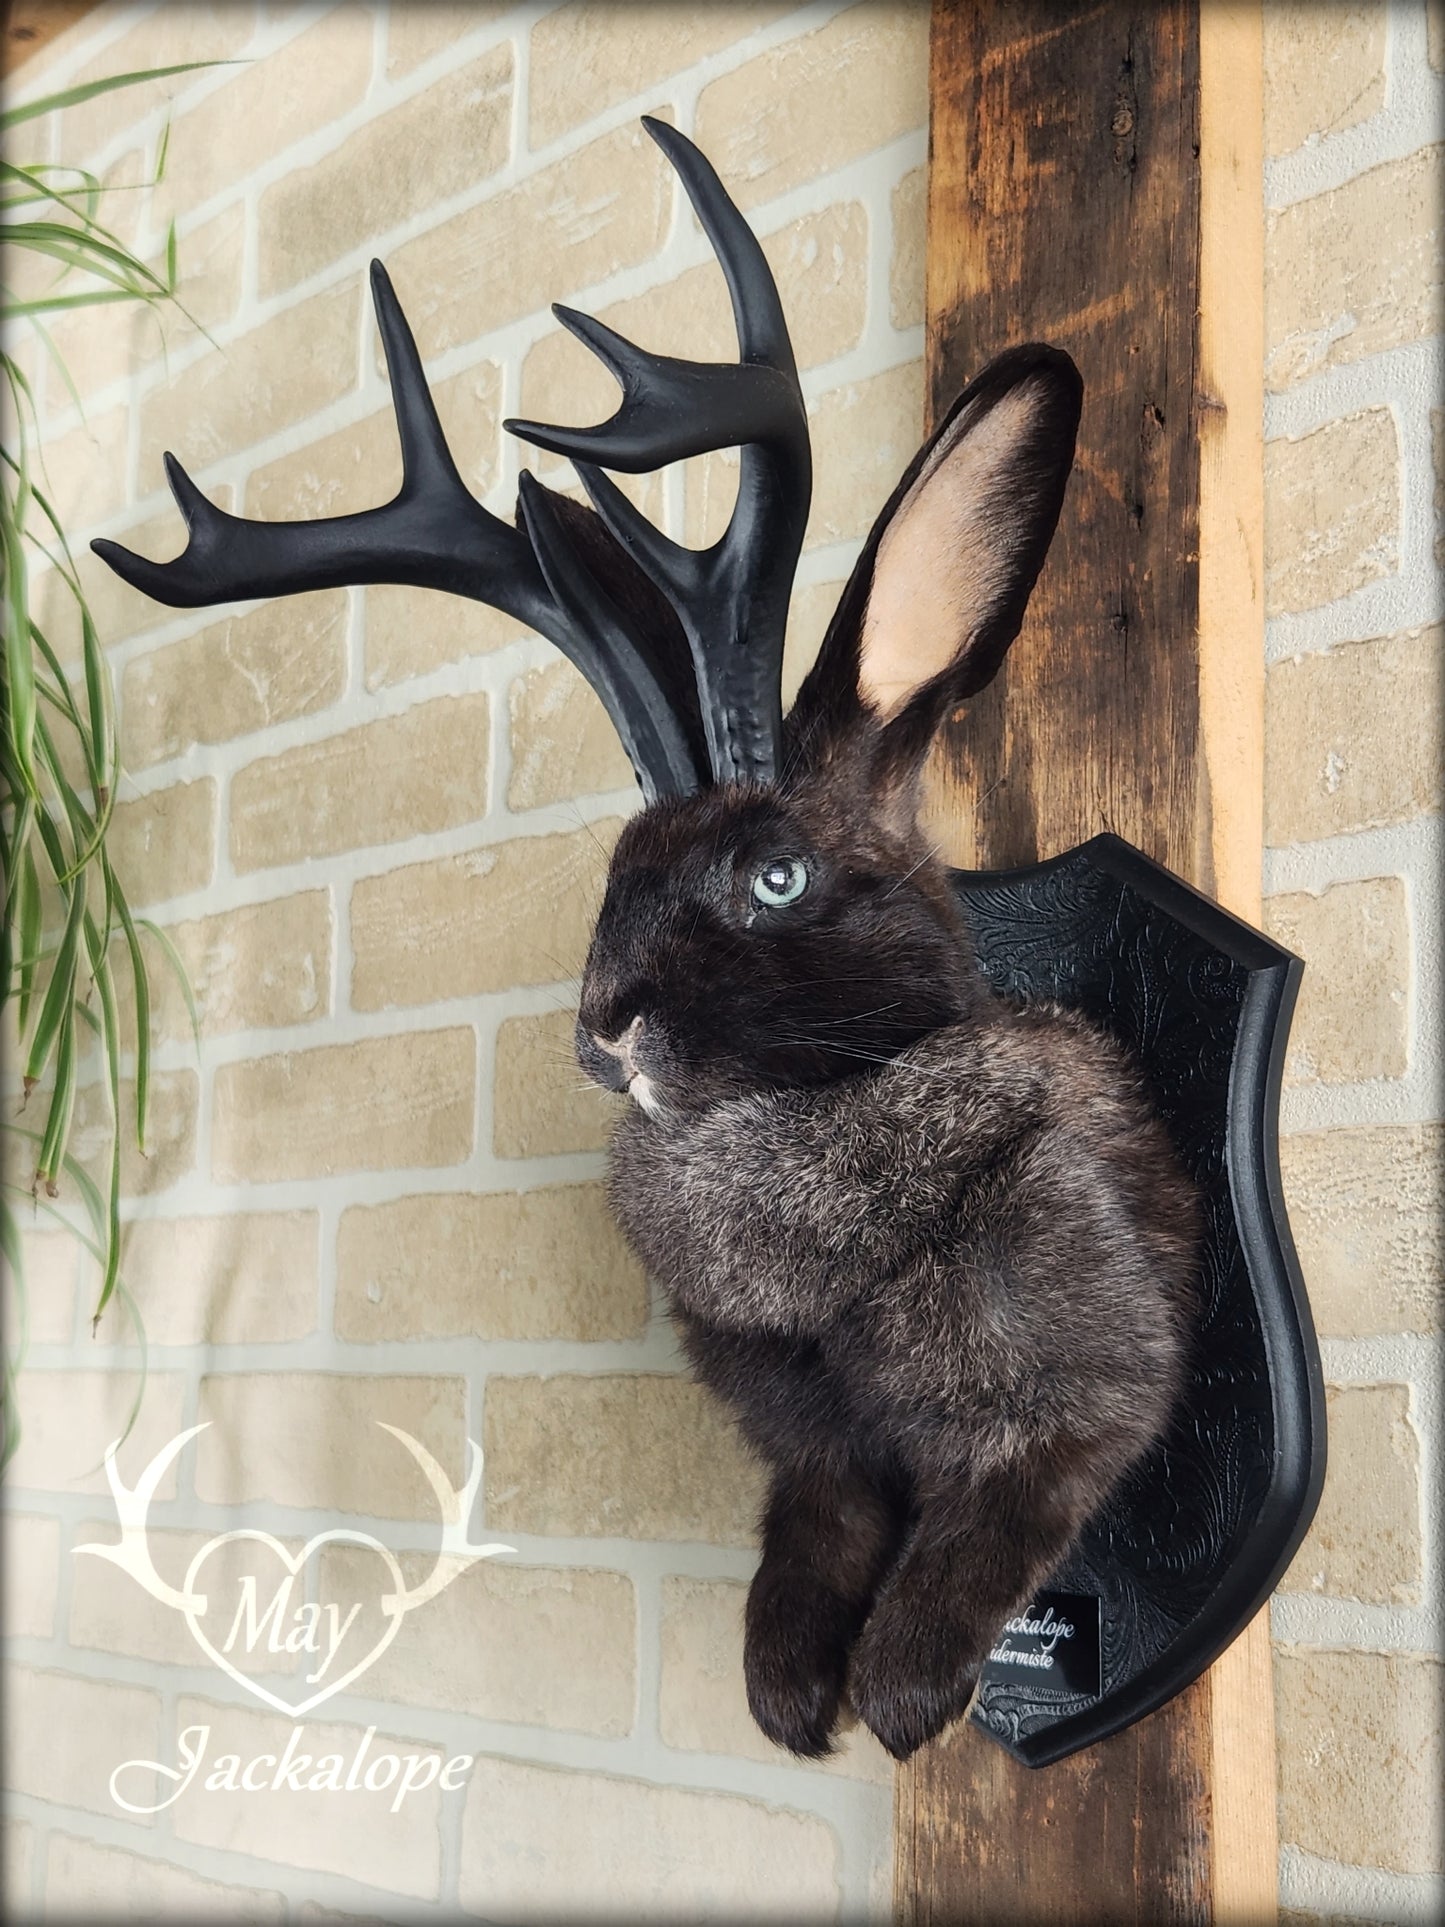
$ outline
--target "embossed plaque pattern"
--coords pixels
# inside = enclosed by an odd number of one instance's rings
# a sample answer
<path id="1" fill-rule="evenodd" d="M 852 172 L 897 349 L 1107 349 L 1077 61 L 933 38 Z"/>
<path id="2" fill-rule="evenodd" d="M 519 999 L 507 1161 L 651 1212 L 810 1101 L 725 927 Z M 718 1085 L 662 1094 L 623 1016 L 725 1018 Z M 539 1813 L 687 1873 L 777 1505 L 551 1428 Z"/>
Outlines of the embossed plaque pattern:
<path id="1" fill-rule="evenodd" d="M 999 992 L 1027 1001 L 1053 1000 L 1078 1010 L 1123 1041 L 1143 1069 L 1159 1112 L 1206 1202 L 1206 1228 L 1199 1305 L 1186 1392 L 1165 1439 L 1093 1519 L 1048 1583 L 1050 1592 L 1098 1598 L 1101 1604 L 1100 1692 L 1051 1689 L 1038 1678 L 984 1678 L 972 1717 L 1018 1757 L 1035 1766 L 1060 1758 L 1142 1717 L 1196 1678 L 1262 1605 L 1308 1526 L 1324 1475 L 1324 1418 L 1318 1352 L 1279 1191 L 1276 1153 L 1279 1067 L 1300 971 L 1298 961 L 1114 836 L 1102 836 L 1048 863 L 1010 873 L 953 873 L 985 970 Z"/>

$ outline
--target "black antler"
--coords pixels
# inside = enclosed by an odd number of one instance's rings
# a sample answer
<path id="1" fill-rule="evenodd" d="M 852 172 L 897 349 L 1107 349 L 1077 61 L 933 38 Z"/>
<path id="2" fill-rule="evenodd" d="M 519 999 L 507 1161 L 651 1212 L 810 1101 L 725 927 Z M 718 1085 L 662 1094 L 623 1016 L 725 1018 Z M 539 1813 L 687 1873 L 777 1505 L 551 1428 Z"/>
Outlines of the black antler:
<path id="1" fill-rule="evenodd" d="M 506 427 L 536 445 L 571 458 L 602 521 L 666 595 L 685 629 L 692 654 L 715 780 L 766 780 L 776 773 L 781 730 L 780 677 L 789 598 L 811 500 L 811 459 L 805 407 L 781 302 L 762 248 L 701 151 L 669 125 L 644 116 L 643 124 L 680 177 L 727 279 L 739 342 L 739 364 L 698 363 L 647 353 L 598 321 L 558 304 L 552 312 L 598 356 L 622 386 L 622 402 L 610 421 L 596 428 L 572 430 L 514 419 Z M 700 553 L 671 542 L 641 515 L 600 469 L 637 472 L 730 445 L 742 448 L 738 498 L 727 531 L 715 546 Z"/>
<path id="2" fill-rule="evenodd" d="M 701 153 L 672 128 L 648 119 L 644 123 L 678 173 L 725 269 L 743 356 L 739 365 L 697 364 L 644 354 L 602 324 L 558 307 L 558 316 L 616 372 L 625 394 L 614 420 L 597 429 L 573 431 L 517 422 L 507 426 L 540 445 L 571 456 L 611 541 L 587 514 L 522 473 L 515 529 L 487 511 L 465 487 L 448 450 L 410 330 L 381 263 L 372 262 L 372 284 L 403 455 L 403 482 L 395 499 L 379 508 L 314 522 L 257 523 L 230 515 L 205 499 L 172 455 L 165 455 L 168 480 L 189 529 L 187 550 L 172 563 L 155 563 L 105 539 L 91 546 L 124 579 L 164 604 L 187 607 L 350 584 L 389 582 L 441 589 L 501 608 L 548 638 L 572 660 L 603 700 L 649 800 L 736 778 L 764 780 L 776 770 L 780 728 L 779 679 L 788 600 L 809 504 L 811 473 L 805 412 L 778 294 L 760 247 Z M 733 444 L 744 448 L 738 504 L 722 542 L 699 554 L 665 540 L 588 458 L 632 473 Z M 685 631 L 697 687 L 666 651 L 671 618 L 659 602 L 659 589 Z M 636 605 L 651 606 L 651 622 L 639 623 Z"/>
<path id="3" fill-rule="evenodd" d="M 188 526 L 189 541 L 181 557 L 159 564 L 105 539 L 91 546 L 123 579 L 163 603 L 182 608 L 345 585 L 387 582 L 440 589 L 499 607 L 547 637 L 573 661 L 604 702 L 647 796 L 689 793 L 706 779 L 701 747 L 684 711 L 662 691 L 629 623 L 591 575 L 559 598 L 534 552 L 532 534 L 507 525 L 476 501 L 457 472 L 427 388 L 415 342 L 382 264 L 372 262 L 372 293 L 385 351 L 403 459 L 403 481 L 397 496 L 383 507 L 318 521 L 258 523 L 231 515 L 205 499 L 174 455 L 164 456 L 169 485 Z M 534 519 L 547 513 L 540 500 L 533 505 Z"/>

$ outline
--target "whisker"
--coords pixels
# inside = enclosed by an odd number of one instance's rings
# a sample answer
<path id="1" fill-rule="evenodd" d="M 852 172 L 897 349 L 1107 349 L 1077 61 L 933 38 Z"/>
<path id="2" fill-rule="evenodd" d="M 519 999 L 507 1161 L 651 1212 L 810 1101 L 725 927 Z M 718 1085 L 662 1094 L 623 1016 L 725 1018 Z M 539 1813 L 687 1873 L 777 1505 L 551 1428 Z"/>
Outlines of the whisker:
<path id="1" fill-rule="evenodd" d="M 954 1072 L 945 1068 L 921 1065 L 905 1061 L 902 1056 L 890 1057 L 841 1044 L 833 1044 L 816 1037 L 785 1037 L 777 1041 L 798 1046 L 806 1046 L 859 1061 L 891 1067 L 902 1073 L 928 1078 L 953 1078 Z"/>
<path id="2" fill-rule="evenodd" d="M 912 869 L 895 882 L 891 889 L 884 893 L 885 902 L 914 875 L 931 860 L 936 860 L 939 854 L 938 847 L 932 844 Z"/>
<path id="3" fill-rule="evenodd" d="M 539 949 L 537 954 L 556 966 L 560 974 L 553 988 L 565 985 L 575 985 L 580 996 L 581 975 L 567 968 L 567 962 L 549 951 Z"/>
<path id="4" fill-rule="evenodd" d="M 820 1026 L 829 1028 L 856 1023 L 862 1023 L 900 1007 L 901 999 L 894 1002 L 865 1011 L 835 1018 L 815 1020 Z"/>

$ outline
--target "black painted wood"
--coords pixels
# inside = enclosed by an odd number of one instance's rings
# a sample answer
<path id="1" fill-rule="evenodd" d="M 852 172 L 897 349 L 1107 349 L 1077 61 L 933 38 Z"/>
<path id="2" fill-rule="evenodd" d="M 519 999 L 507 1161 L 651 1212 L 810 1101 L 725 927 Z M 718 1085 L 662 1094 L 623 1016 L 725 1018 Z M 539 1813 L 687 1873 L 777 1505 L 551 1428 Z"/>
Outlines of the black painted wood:
<path id="1" fill-rule="evenodd" d="M 1198 1316 L 1187 1393 L 1168 1436 L 1089 1526 L 1047 1590 L 1100 1603 L 1102 1676 L 1096 1692 L 1052 1686 L 1048 1670 L 992 1668 L 972 1718 L 1023 1762 L 1041 1766 L 1105 1738 L 1163 1704 L 1197 1678 L 1253 1617 L 1292 1557 L 1314 1514 L 1326 1467 L 1323 1386 L 1312 1322 L 1281 1199 L 1277 1143 L 1278 1092 L 1285 1044 L 1302 966 L 1297 959 L 1116 837 L 1104 835 L 1050 862 L 1004 873 L 953 873 L 989 978 L 1007 996 L 1069 1004 L 1120 1039 L 1141 1066 L 1178 1151 L 1205 1196 L 1207 1225 Z"/>

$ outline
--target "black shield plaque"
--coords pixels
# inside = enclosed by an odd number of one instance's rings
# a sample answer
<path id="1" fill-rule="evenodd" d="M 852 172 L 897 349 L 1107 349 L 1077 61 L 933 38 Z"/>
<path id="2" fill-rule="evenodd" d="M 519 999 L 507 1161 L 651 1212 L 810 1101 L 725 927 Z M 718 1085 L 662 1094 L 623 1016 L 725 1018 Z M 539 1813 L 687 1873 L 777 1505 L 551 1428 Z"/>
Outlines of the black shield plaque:
<path id="1" fill-rule="evenodd" d="M 1302 967 L 1299 960 L 1113 835 L 1103 835 L 1052 861 L 1011 872 L 954 872 L 952 880 L 973 928 L 983 969 L 999 992 L 1027 1001 L 1051 999 L 1077 1009 L 1125 1043 L 1143 1070 L 1160 1114 L 1206 1202 L 1203 1290 L 1186 1390 L 1168 1435 L 1087 1526 L 1069 1557 L 1019 1618 L 1042 1625 L 1047 1612 L 1080 1630 L 1097 1627 L 1097 1667 L 990 1660 L 971 1717 L 1019 1759 L 1035 1767 L 1055 1761 L 1140 1719 L 1192 1682 L 1241 1631 L 1271 1593 L 1314 1516 L 1326 1465 L 1323 1387 L 1313 1326 L 1284 1211 L 1278 1171 L 1277 1111 L 1284 1048 Z M 1015 1633 L 1006 1647 L 1018 1654 L 1030 1640 Z"/>

